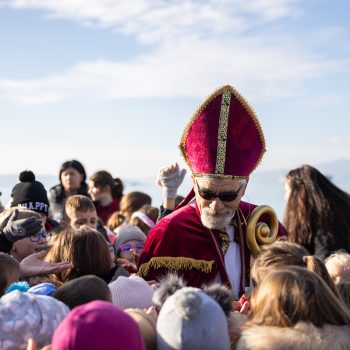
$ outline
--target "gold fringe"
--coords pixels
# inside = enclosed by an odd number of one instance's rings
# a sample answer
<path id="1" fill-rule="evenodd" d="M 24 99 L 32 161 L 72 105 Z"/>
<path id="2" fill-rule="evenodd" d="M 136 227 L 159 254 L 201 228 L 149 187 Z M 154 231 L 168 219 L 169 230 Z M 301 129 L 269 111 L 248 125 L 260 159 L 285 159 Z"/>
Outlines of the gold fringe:
<path id="1" fill-rule="evenodd" d="M 214 261 L 199 260 L 191 258 L 181 257 L 153 257 L 148 262 L 141 265 L 139 269 L 137 274 L 142 277 L 147 275 L 150 268 L 158 269 L 165 268 L 171 270 L 191 270 L 192 268 L 196 269 L 205 273 L 209 273 L 211 272 Z"/>

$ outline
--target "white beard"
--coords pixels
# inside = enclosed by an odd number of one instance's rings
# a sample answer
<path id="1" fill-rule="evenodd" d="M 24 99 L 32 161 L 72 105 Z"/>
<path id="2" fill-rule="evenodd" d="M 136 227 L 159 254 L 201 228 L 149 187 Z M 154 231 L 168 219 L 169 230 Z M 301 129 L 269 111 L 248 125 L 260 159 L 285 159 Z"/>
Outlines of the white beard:
<path id="1" fill-rule="evenodd" d="M 223 230 L 226 228 L 226 227 L 230 222 L 234 214 L 234 213 L 231 209 L 225 208 L 221 210 L 218 212 L 208 207 L 204 207 L 206 208 L 202 208 L 201 215 L 201 221 L 204 226 L 210 229 Z"/>

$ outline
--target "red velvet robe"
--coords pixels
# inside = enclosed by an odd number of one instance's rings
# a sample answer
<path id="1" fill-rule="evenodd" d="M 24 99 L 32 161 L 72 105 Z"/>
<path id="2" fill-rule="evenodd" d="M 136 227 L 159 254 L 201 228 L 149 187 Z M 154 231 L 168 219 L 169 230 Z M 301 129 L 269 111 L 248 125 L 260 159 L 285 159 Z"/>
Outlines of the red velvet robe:
<path id="1" fill-rule="evenodd" d="M 231 288 L 229 279 L 225 269 L 224 256 L 221 247 L 221 239 L 218 231 L 208 229 L 202 225 L 198 208 L 191 205 L 186 205 L 159 221 L 149 234 L 139 262 L 139 269 L 138 274 L 147 280 L 157 280 L 170 271 L 174 271 L 185 279 L 186 283 L 190 286 L 200 287 L 204 284 L 212 283 L 219 271 L 222 282 Z M 235 222 L 240 222 L 242 230 L 239 230 L 236 223 L 235 232 L 235 237 L 237 237 L 240 246 L 241 266 L 240 295 L 244 293 L 244 289 L 249 286 L 250 280 L 250 253 L 247 246 L 245 237 L 246 227 L 246 223 L 251 213 L 257 206 L 241 201 L 235 217 L 239 216 Z M 279 235 L 286 235 L 285 230 L 280 223 L 279 230 Z M 263 217 L 258 221 L 266 222 Z"/>

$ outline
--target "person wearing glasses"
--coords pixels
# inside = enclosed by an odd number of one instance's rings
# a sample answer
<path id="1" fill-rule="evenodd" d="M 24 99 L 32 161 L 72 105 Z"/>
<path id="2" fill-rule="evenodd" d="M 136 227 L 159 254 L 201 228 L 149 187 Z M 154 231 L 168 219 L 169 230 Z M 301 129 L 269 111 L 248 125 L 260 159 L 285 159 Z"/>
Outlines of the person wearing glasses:
<path id="1" fill-rule="evenodd" d="M 247 220 L 256 206 L 252 204 L 241 201 L 246 189 L 251 172 L 259 165 L 265 151 L 265 142 L 262 129 L 253 110 L 241 95 L 232 87 L 227 85 L 217 90 L 205 100 L 195 113 L 184 130 L 179 147 L 186 162 L 192 173 L 193 190 L 177 208 L 174 212 L 160 220 L 148 235 L 138 266 L 138 274 L 148 280 L 158 280 L 170 270 L 183 277 L 187 285 L 197 287 L 217 281 L 229 286 L 238 298 L 250 284 L 250 254 L 245 241 Z M 279 226 L 279 235 L 286 235 L 282 225 Z"/>
<path id="2" fill-rule="evenodd" d="M 14 240 L 11 245 L 11 249 L 7 252 L 20 262 L 25 258 L 34 253 L 36 253 L 47 249 L 47 245 L 51 235 L 45 229 L 43 220 L 39 213 L 21 208 L 7 208 L 0 215 L 0 230 L 3 230 L 13 220 L 18 223 L 32 221 L 30 226 L 27 225 L 17 229 L 17 231 L 21 229 L 27 232 L 21 237 L 17 237 L 21 239 Z"/>

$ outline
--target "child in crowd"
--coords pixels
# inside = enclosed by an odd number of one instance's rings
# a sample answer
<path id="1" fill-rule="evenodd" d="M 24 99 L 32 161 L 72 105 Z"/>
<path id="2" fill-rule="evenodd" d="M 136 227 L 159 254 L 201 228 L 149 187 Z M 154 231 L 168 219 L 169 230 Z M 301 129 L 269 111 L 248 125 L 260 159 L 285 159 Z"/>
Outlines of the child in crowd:
<path id="1" fill-rule="evenodd" d="M 328 271 L 331 277 L 336 284 L 345 282 L 348 283 L 350 282 L 350 254 L 344 251 L 339 251 L 332 254 L 325 260 L 325 264 Z"/>
<path id="2" fill-rule="evenodd" d="M 51 338 L 56 328 L 68 313 L 69 311 L 68 307 L 61 302 L 51 297 L 47 296 L 24 293 L 18 291 L 14 291 L 3 296 L 0 300 L 0 346 L 2 350 L 25 349 L 29 338 L 33 338 L 39 349 L 44 346 L 50 344 Z"/>
<path id="3" fill-rule="evenodd" d="M 79 229 L 83 227 L 83 226 L 87 226 L 93 229 L 97 229 L 106 240 L 109 246 L 111 251 L 114 255 L 114 249 L 109 243 L 113 244 L 115 240 L 115 234 L 109 230 L 107 230 L 99 223 L 97 215 L 96 209 L 92 201 L 89 197 L 81 195 L 73 195 L 68 197 L 64 204 L 63 213 L 63 217 L 61 225 L 66 228 Z"/>
<path id="4" fill-rule="evenodd" d="M 94 301 L 74 308 L 62 322 L 56 330 L 52 338 L 52 350 L 61 350 L 82 349 L 86 350 L 107 349 L 145 350 L 144 342 L 137 324 L 130 316 L 110 303 L 102 301 Z"/>
<path id="5" fill-rule="evenodd" d="M 0 231 L 3 231 L 6 227 L 8 223 L 14 220 L 22 220 L 28 219 L 32 220 L 31 227 L 28 227 L 27 226 L 28 232 L 23 231 L 21 227 L 22 233 L 24 238 L 18 239 L 11 244 L 11 249 L 7 252 L 9 253 L 20 262 L 25 258 L 34 253 L 47 249 L 48 242 L 51 236 L 45 229 L 43 220 L 40 214 L 36 212 L 18 207 L 20 208 L 10 208 L 3 211 L 0 215 Z M 18 233 L 20 230 L 18 226 Z M 33 231 L 30 230 L 34 227 Z M 32 234 L 26 234 L 32 232 Z M 22 225 L 19 223 L 20 227 Z"/>
<path id="6" fill-rule="evenodd" d="M 158 323 L 162 322 L 159 317 L 157 325 L 158 341 L 158 348 L 175 349 L 223 349 L 227 348 L 227 341 L 229 330 L 232 326 L 231 316 L 233 312 L 233 292 L 226 287 L 216 283 L 208 285 L 204 285 L 202 289 L 187 287 L 185 282 L 182 278 L 175 274 L 170 273 L 160 280 L 159 287 L 154 294 L 153 299 L 154 306 L 160 311 L 160 318 L 164 307 L 169 309 L 166 305 L 171 298 L 179 301 L 175 302 L 171 302 L 170 310 L 164 313 L 165 322 L 161 325 Z M 182 339 L 175 340 L 175 334 L 179 334 L 183 335 Z M 205 321 L 205 315 L 212 312 L 212 317 Z M 168 323 L 169 330 L 166 334 L 166 323 Z M 200 296 L 205 293 L 204 301 Z M 222 337 L 219 342 L 217 337 Z M 237 322 L 235 322 L 235 327 L 237 328 Z M 163 337 L 165 340 L 158 340 Z M 215 341 L 218 342 L 215 348 Z M 213 337 L 209 341 L 208 337 Z M 193 337 L 190 336 L 191 331 Z"/>
<path id="7" fill-rule="evenodd" d="M 100 278 L 96 276 L 92 275 L 87 275 L 72 280 L 65 283 L 58 288 L 53 296 L 67 305 L 71 309 L 77 306 L 82 305 L 95 300 L 100 300 L 110 302 L 112 302 L 112 298 L 110 290 L 108 287 L 107 283 Z"/>
<path id="8" fill-rule="evenodd" d="M 76 230 L 71 229 L 67 229 L 57 235 L 45 259 L 46 261 L 51 262 L 70 261 L 73 267 L 65 271 L 52 274 L 52 282 L 58 286 L 75 278 L 90 274 L 98 276 L 108 283 L 115 280 L 120 276 L 129 276 L 129 274 L 124 268 L 113 261 L 108 247 L 105 240 L 99 232 L 94 229 L 88 227 L 84 227 Z"/>
<path id="9" fill-rule="evenodd" d="M 350 349 L 350 312 L 339 298 L 338 299 L 326 284 L 317 274 L 297 266 L 289 266 L 278 270 L 270 272 L 262 281 L 253 293 L 251 300 L 251 320 L 245 324 L 236 344 L 236 350 L 246 350 L 251 349 L 258 350 L 269 349 L 282 350 L 307 349 L 311 350 Z"/>
<path id="10" fill-rule="evenodd" d="M 11 195 L 11 207 L 16 207 L 16 206 L 24 208 L 31 210 L 40 214 L 45 224 L 45 229 L 49 232 L 54 228 L 58 226 L 58 222 L 49 217 L 49 209 L 50 207 L 46 189 L 40 181 L 36 181 L 34 173 L 31 171 L 22 171 L 19 176 L 20 183 L 17 184 L 13 187 Z"/>
<path id="11" fill-rule="evenodd" d="M 0 297 L 5 294 L 5 293 L 9 286 L 13 283 L 18 282 L 19 278 L 20 270 L 19 263 L 16 259 L 9 255 L 5 253 L 0 252 Z"/>
<path id="12" fill-rule="evenodd" d="M 127 223 L 130 219 L 133 213 L 137 211 L 142 207 L 145 205 L 151 205 L 152 201 L 151 197 L 147 194 L 142 192 L 136 191 L 128 193 L 122 197 L 120 204 L 120 211 L 124 216 Z"/>
<path id="13" fill-rule="evenodd" d="M 117 188 L 116 184 L 111 174 L 106 171 L 98 171 L 91 176 L 88 183 L 89 189 L 89 193 L 95 205 L 98 217 L 104 225 L 107 225 L 108 220 L 112 214 L 119 210 L 120 195 L 118 200 L 115 194 L 122 192 L 123 185 L 120 180 L 119 185 L 122 188 Z"/>
<path id="14" fill-rule="evenodd" d="M 212 350 L 220 349 L 225 350 L 230 349 L 230 342 L 227 318 L 222 308 L 214 299 L 198 288 L 185 287 L 178 290 L 166 299 L 160 310 L 157 322 L 157 349 L 162 350 L 166 349 L 199 350 L 203 349 Z"/>
<path id="15" fill-rule="evenodd" d="M 147 236 L 151 229 L 154 227 L 158 217 L 159 213 L 159 209 L 155 207 L 153 207 L 149 205 L 145 205 L 142 207 L 137 211 L 132 214 L 130 219 L 128 223 L 131 225 L 139 227 L 146 236 Z"/>
<path id="16" fill-rule="evenodd" d="M 115 231 L 117 237 L 114 246 L 117 257 L 125 260 L 132 264 L 137 264 L 137 258 L 141 253 L 145 243 L 146 237 L 139 227 L 133 226 L 131 225 L 119 226 Z"/>
<path id="17" fill-rule="evenodd" d="M 258 286 L 269 272 L 288 266 L 298 266 L 303 267 L 319 275 L 325 282 L 337 297 L 339 297 L 339 293 L 334 283 L 329 275 L 323 262 L 318 258 L 314 256 L 310 256 L 306 249 L 298 244 L 282 240 L 280 240 L 269 245 L 261 246 L 261 252 L 255 260 L 251 272 L 251 277 L 253 286 Z"/>
<path id="18" fill-rule="evenodd" d="M 61 223 L 62 227 L 75 229 L 79 229 L 83 227 L 83 226 L 87 226 L 93 229 L 97 229 L 97 215 L 95 207 L 92 201 L 89 197 L 82 195 L 73 195 L 68 197 L 64 204 L 63 211 L 63 215 Z"/>
<path id="19" fill-rule="evenodd" d="M 129 278 L 121 276 L 116 280 L 108 285 L 112 295 L 112 300 L 113 304 L 122 309 L 133 308 L 137 308 L 142 310 L 147 309 L 153 305 L 152 299 L 154 294 L 155 289 L 146 282 L 143 278 L 136 276 L 130 276 Z"/>

